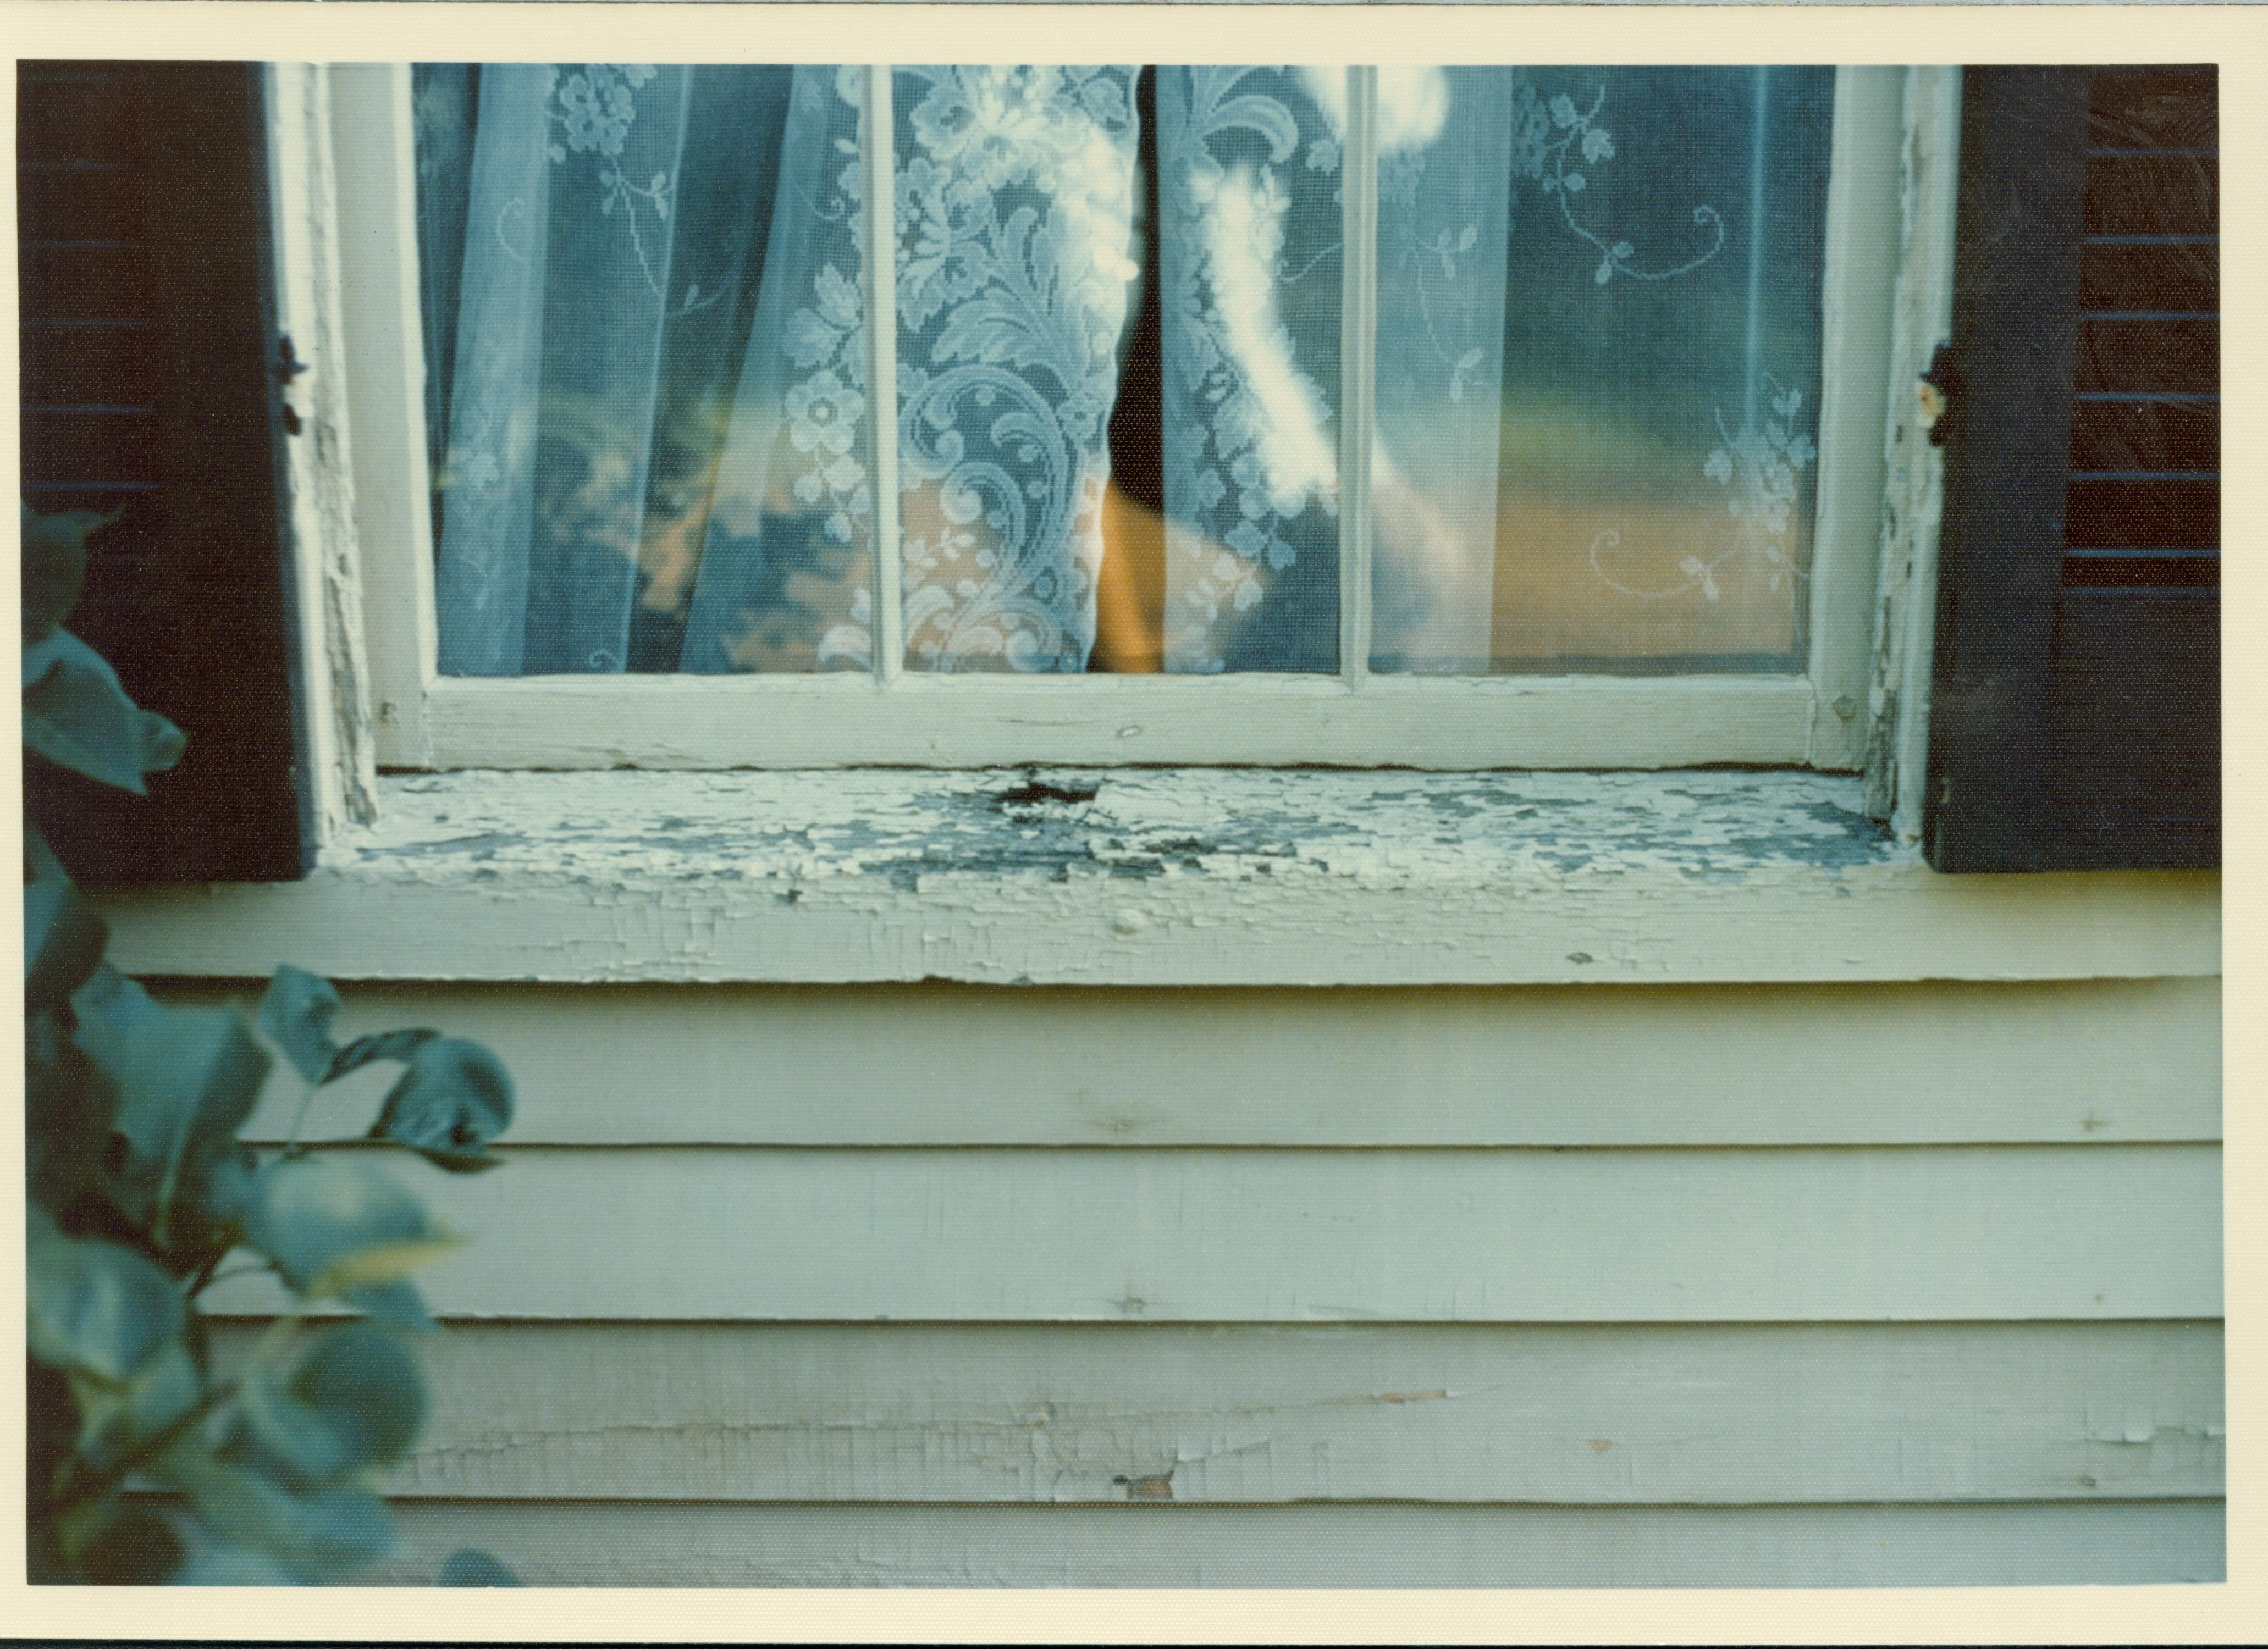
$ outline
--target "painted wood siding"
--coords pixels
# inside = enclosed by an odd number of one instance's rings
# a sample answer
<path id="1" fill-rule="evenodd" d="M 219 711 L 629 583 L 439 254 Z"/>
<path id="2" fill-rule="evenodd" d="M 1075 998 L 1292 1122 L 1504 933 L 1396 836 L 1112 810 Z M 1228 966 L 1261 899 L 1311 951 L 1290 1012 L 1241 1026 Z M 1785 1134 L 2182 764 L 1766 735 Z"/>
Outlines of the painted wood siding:
<path id="1" fill-rule="evenodd" d="M 2223 1568 L 2218 980 L 2169 978 L 2016 983 L 1208 991 L 899 987 L 364 986 L 348 990 L 350 1029 L 426 1021 L 490 1041 L 515 1067 L 524 1096 L 504 1173 L 420 1186 L 475 1242 L 430 1273 L 430 1294 L 452 1325 L 428 1352 L 437 1409 L 417 1452 L 394 1477 L 406 1550 L 378 1579 L 417 1581 L 456 1543 L 481 1542 L 548 1584 L 1845 1584 L 2213 1579 Z M 340 1134 L 368 1114 L 342 1096 Z"/>

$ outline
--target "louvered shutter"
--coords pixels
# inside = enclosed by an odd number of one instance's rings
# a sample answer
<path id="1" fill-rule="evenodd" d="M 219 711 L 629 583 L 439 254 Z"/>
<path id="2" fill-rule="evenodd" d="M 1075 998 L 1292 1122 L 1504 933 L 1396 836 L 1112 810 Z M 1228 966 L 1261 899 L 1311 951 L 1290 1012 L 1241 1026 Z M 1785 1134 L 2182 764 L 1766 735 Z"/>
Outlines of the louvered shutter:
<path id="1" fill-rule="evenodd" d="M 35 821 L 75 873 L 92 882 L 294 879 L 306 872 L 309 836 L 298 770 L 278 461 L 280 456 L 261 70 L 250 64 L 18 63 L 18 179 L 23 486 L 31 508 L 120 513 L 90 541 L 86 589 L 68 625 L 110 659 L 136 701 L 171 718 L 189 735 L 178 768 L 151 777 L 147 800 L 117 793 L 26 758 L 26 803 Z"/>
<path id="2" fill-rule="evenodd" d="M 2219 455 L 2217 82 L 2213 68 L 1975 68 L 1965 74 L 1962 170 L 1940 575 L 1925 846 L 1940 871 L 2206 866 L 2219 864 Z"/>

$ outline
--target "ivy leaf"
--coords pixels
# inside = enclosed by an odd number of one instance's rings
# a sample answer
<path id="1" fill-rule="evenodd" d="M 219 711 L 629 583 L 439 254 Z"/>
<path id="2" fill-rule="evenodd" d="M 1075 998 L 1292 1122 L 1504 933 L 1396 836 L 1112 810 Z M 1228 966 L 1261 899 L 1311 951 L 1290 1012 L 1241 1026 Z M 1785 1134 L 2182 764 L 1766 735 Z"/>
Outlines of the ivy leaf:
<path id="1" fill-rule="evenodd" d="M 248 1584 L 241 1576 L 247 1566 L 276 1565 L 289 1580 L 317 1581 L 387 1553 L 395 1542 L 393 1521 L 383 1502 L 363 1488 L 342 1486 L 295 1494 L 254 1462 L 207 1448 L 201 1439 L 188 1437 L 166 1452 L 151 1468 L 153 1477 L 186 1495 L 195 1513 L 215 1535 L 222 1559 L 216 1574 L 202 1567 L 202 1554 L 194 1554 L 180 1579 L 186 1583 Z"/>
<path id="2" fill-rule="evenodd" d="M 1572 127 L 1576 124 L 1579 117 L 1571 98 L 1564 93 L 1551 98 L 1549 107 L 1554 125 L 1563 129 Z"/>
<path id="3" fill-rule="evenodd" d="M 1587 188 L 1587 180 L 1582 173 L 1567 173 L 1561 180 L 1564 187 L 1570 194 L 1580 193 Z"/>
<path id="4" fill-rule="evenodd" d="M 156 1004 L 140 987 L 105 965 L 73 997 L 78 1044 L 114 1086 L 120 1098 L 114 1124 L 126 1148 L 117 1175 L 128 1213 L 145 1218 L 160 1248 L 169 1248 L 169 1216 L 185 1185 L 201 1182 L 202 1169 L 234 1147 L 236 1131 L 252 1111 L 270 1062 L 250 1035 L 241 1015 L 232 1010 L 173 1010 Z"/>
<path id="5" fill-rule="evenodd" d="M 325 1334 L 283 1383 L 263 1367 L 248 1371 L 242 1385 L 242 1404 L 250 1436 L 299 1485 L 314 1486 L 394 1462 L 407 1454 L 423 1425 L 425 1401 L 423 1381 L 415 1363 L 394 1336 L 368 1323 L 353 1323 Z"/>
<path id="6" fill-rule="evenodd" d="M 307 1083 L 319 1086 L 331 1079 L 334 1064 L 342 1051 L 331 1034 L 331 1026 L 342 1005 L 336 990 L 327 980 L 293 967 L 279 967 L 261 1000 L 257 1015 L 258 1027 L 276 1044 Z"/>
<path id="7" fill-rule="evenodd" d="M 326 1157 L 279 1158 L 259 1171 L 245 1216 L 245 1238 L 275 1261 L 289 1285 L 312 1298 L 339 1296 L 391 1321 L 408 1315 L 416 1298 L 402 1279 L 416 1267 L 456 1246 L 459 1238 L 431 1222 L 418 1201 L 366 1164 Z"/>
<path id="8" fill-rule="evenodd" d="M 335 1053 L 321 1081 L 334 1081 L 368 1064 L 384 1060 L 409 1061 L 419 1047 L 439 1037 L 438 1030 L 418 1027 L 379 1033 L 357 1039 Z"/>
<path id="9" fill-rule="evenodd" d="M 41 1362 L 122 1387 L 180 1335 L 186 1321 L 186 1302 L 174 1280 L 151 1261 L 116 1243 L 63 1236 L 45 1221 L 39 1221 L 29 1233 L 26 1298 L 28 1350 Z"/>
<path id="10" fill-rule="evenodd" d="M 37 515 L 26 505 L 21 505 L 22 639 L 27 648 L 44 640 L 76 605 L 84 583 L 85 539 L 117 518 L 77 511 Z"/>
<path id="11" fill-rule="evenodd" d="M 81 1420 L 77 1450 L 87 1464 L 98 1469 L 108 1469 L 136 1441 L 155 1438 L 195 1407 L 204 1392 L 204 1380 L 181 1336 L 166 1341 L 129 1380 L 115 1382 L 75 1369 L 67 1376 L 73 1401 Z"/>
<path id="12" fill-rule="evenodd" d="M 512 1083 L 502 1062 L 481 1044 L 458 1038 L 438 1038 L 420 1044 L 411 1054 L 408 1069 L 388 1094 L 369 1137 L 401 1145 L 453 1172 L 478 1172 L 497 1165 L 501 1160 L 482 1148 L 511 1121 L 514 1101 Z"/>
<path id="13" fill-rule="evenodd" d="M 456 1586 L 518 1586 L 521 1584 L 515 1573 L 486 1550 L 476 1549 L 459 1549 L 446 1559 L 438 1577 L 437 1585 Z"/>
<path id="14" fill-rule="evenodd" d="M 1605 158 L 1612 158 L 1616 152 L 1609 135 L 1605 129 L 1594 126 L 1586 129 L 1582 138 L 1581 148 L 1585 161 L 1594 164 Z"/>
<path id="15" fill-rule="evenodd" d="M 92 975 L 101 958 L 107 940 L 106 924 L 65 876 L 48 875 L 24 887 L 26 1005 L 27 1014 L 37 1015 L 59 1007 Z"/>
<path id="16" fill-rule="evenodd" d="M 23 652 L 23 742 L 27 748 L 55 764 L 135 794 L 146 794 L 143 774 L 171 768 L 179 760 L 187 741 L 180 730 L 164 718 L 136 708 L 107 661 L 77 637 L 58 628 Z"/>

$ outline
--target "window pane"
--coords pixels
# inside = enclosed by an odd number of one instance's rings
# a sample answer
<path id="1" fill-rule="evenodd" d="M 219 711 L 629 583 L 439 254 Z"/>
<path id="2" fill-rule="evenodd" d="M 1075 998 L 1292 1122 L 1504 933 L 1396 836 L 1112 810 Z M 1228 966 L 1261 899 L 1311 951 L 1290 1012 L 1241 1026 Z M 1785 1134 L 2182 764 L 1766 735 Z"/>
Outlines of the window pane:
<path id="1" fill-rule="evenodd" d="M 1339 384 L 1346 76 L 1339 68 L 1048 66 L 900 67 L 892 75 L 898 495 L 906 668 L 925 671 L 1327 672 L 1339 666 Z M 461 674 L 872 668 L 875 427 L 894 402 L 869 382 L 859 68 L 429 65 L 416 71 L 419 210 L 443 670 Z M 1379 74 L 1379 308 L 1373 665 L 1387 671 L 1792 669 L 1800 665 L 1830 70 L 1388 69 Z"/>
<path id="2" fill-rule="evenodd" d="M 1166 554 L 1164 662 L 1167 671 L 1334 671 L 1337 666 L 1337 389 L 1343 262 L 1340 191 L 1346 75 L 1343 70 L 1205 66 L 1161 70 L 1159 85 L 1162 231 L 1163 449 Z"/>
<path id="3" fill-rule="evenodd" d="M 1381 82 L 1380 424 L 1374 665 L 1381 669 L 1533 671 L 1675 672 L 1801 668 L 1820 346 L 1819 295 L 1834 73 L 1825 69 L 1557 69 L 1456 72 L 1412 103 L 1425 113 L 1396 149 Z M 1491 348 L 1490 280 L 1502 282 L 1501 357 Z M 1481 458 L 1481 418 L 1495 424 L 1496 464 Z"/>

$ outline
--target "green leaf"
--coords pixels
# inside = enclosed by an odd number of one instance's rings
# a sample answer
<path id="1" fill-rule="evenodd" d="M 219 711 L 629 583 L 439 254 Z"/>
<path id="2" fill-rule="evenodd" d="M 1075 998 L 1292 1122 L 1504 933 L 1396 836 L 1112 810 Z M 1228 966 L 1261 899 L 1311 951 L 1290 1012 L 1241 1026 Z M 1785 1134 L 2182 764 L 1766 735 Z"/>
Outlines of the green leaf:
<path id="1" fill-rule="evenodd" d="M 77 1042 L 118 1092 L 114 1127 L 126 1146 L 119 1174 L 122 1207 L 147 1221 L 160 1248 L 171 1248 L 169 1217 L 186 1187 L 193 1195 L 213 1163 L 234 1153 L 236 1131 L 252 1111 L 269 1064 L 268 1056 L 251 1037 L 241 1014 L 232 1010 L 168 1009 L 154 1002 L 140 987 L 106 966 L 72 998 L 78 1022 Z"/>
<path id="2" fill-rule="evenodd" d="M 22 505 L 22 630 L 24 644 L 28 647 L 44 639 L 75 606 L 85 578 L 85 539 L 117 518 L 85 512 L 68 512 L 40 515 Z"/>
<path id="3" fill-rule="evenodd" d="M 303 1494 L 294 1493 L 256 1463 L 209 1449 L 199 1438 L 180 1441 L 151 1465 L 152 1476 L 187 1495 L 191 1509 L 222 1547 L 241 1547 L 283 1568 L 289 1580 L 320 1581 L 391 1550 L 395 1538 L 392 1520 L 382 1500 L 359 1487 L 330 1487 Z M 245 1584 L 232 1579 L 203 1583 Z"/>
<path id="4" fill-rule="evenodd" d="M 331 1034 L 331 1026 L 342 1005 L 336 990 L 327 980 L 293 967 L 279 967 L 261 1003 L 257 1016 L 258 1027 L 279 1047 L 306 1083 L 320 1085 L 331 1079 L 333 1064 L 342 1051 Z"/>
<path id="5" fill-rule="evenodd" d="M 414 1150 L 443 1167 L 458 1172 L 478 1172 L 499 1162 L 482 1148 L 510 1123 L 514 1103 L 512 1083 L 503 1064 L 482 1045 L 461 1039 L 438 1038 L 419 1045 L 411 1055 L 409 1068 L 387 1096 L 370 1135 Z"/>
<path id="6" fill-rule="evenodd" d="M 329 1332 L 303 1358 L 286 1381 L 279 1382 L 264 1369 L 248 1372 L 243 1388 L 243 1406 L 252 1438 L 300 1484 L 319 1484 L 395 1462 L 409 1452 L 423 1425 L 424 1388 L 415 1362 L 393 1336 L 368 1324 L 356 1322 Z"/>
<path id="7" fill-rule="evenodd" d="M 77 1371 L 118 1386 L 125 1384 L 180 1336 L 187 1314 L 182 1295 L 173 1278 L 151 1261 L 115 1243 L 63 1236 L 43 1220 L 34 1220 L 29 1233 L 27 1258 L 28 1347 L 33 1356 L 52 1366 Z"/>
<path id="8" fill-rule="evenodd" d="M 336 1052 L 324 1081 L 335 1080 L 364 1065 L 384 1060 L 409 1061 L 418 1048 L 438 1038 L 440 1033 L 430 1028 L 419 1027 L 389 1031 L 358 1038 Z"/>
<path id="9" fill-rule="evenodd" d="M 26 1000 L 26 1013 L 39 1014 L 58 1007 L 90 977 L 101 958 L 107 940 L 107 925 L 66 877 L 48 876 L 29 883 L 24 888 Z"/>
<path id="10" fill-rule="evenodd" d="M 204 1380 L 185 1343 L 178 1337 L 162 1345 L 128 1381 L 115 1384 L 75 1370 L 69 1377 L 73 1401 L 81 1418 L 77 1451 L 92 1466 L 107 1469 L 136 1444 L 155 1439 L 192 1410 L 205 1395 Z"/>
<path id="11" fill-rule="evenodd" d="M 459 1549 L 446 1559 L 436 1581 L 438 1585 L 454 1586 L 519 1586 L 521 1583 L 514 1573 L 489 1552 L 477 1549 Z"/>
<path id="12" fill-rule="evenodd" d="M 26 747 L 52 762 L 117 788 L 144 795 L 144 773 L 171 768 L 180 758 L 187 740 L 166 718 L 136 707 L 108 664 L 88 645 L 66 631 L 56 629 L 23 654 L 23 740 Z"/>
<path id="13" fill-rule="evenodd" d="M 315 1298 L 341 1294 L 357 1303 L 357 1294 L 397 1284 L 415 1267 L 455 1246 L 459 1239 L 429 1221 L 420 1204 L 385 1176 L 361 1162 L 327 1157 L 291 1157 L 269 1163 L 257 1174 L 244 1222 L 247 1240 L 272 1257 L 291 1286 Z M 388 1306 L 399 1306 L 399 1294 L 379 1295 Z"/>

